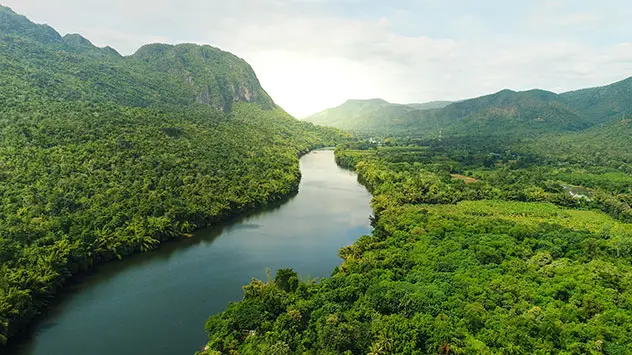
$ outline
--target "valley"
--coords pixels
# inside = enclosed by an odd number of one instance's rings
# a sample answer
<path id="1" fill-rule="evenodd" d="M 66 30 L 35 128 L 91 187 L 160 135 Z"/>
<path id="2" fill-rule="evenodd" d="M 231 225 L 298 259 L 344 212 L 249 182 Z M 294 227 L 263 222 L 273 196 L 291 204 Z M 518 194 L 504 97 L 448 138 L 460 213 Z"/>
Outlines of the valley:
<path id="1" fill-rule="evenodd" d="M 9 350 L 10 354 L 22 355 L 109 354 L 132 354 L 145 353 L 160 354 L 193 353 L 202 347 L 206 338 L 202 325 L 209 314 L 221 312 L 229 302 L 238 301 L 243 294 L 242 286 L 254 277 L 265 279 L 267 274 L 290 265 L 310 280 L 328 276 L 340 260 L 336 253 L 338 249 L 353 242 L 360 235 L 369 233 L 370 195 L 356 180 L 355 174 L 337 167 L 334 161 L 333 151 L 317 150 L 302 157 L 300 161 L 302 178 L 297 195 L 279 204 L 194 232 L 192 237 L 164 245 L 156 250 L 98 266 L 95 271 L 76 280 L 62 296 L 61 301 Z"/>
<path id="2" fill-rule="evenodd" d="M 180 239 L 196 229 L 211 226 L 247 211 L 277 203 L 297 193 L 300 180 L 299 156 L 316 147 L 329 146 L 346 137 L 341 132 L 299 122 L 276 106 L 262 88 L 249 65 L 231 54 L 206 46 L 144 46 L 132 57 L 123 57 L 109 49 L 97 48 L 78 36 L 62 37 L 50 27 L 36 24 L 4 7 L 0 7 L 0 132 L 0 200 L 0 344 L 4 344 L 52 303 L 55 295 L 73 275 L 105 262 L 156 249 L 163 242 Z M 164 66 L 180 68 L 167 71 Z"/>
<path id="3" fill-rule="evenodd" d="M 353 100 L 298 121 L 273 100 L 248 61 L 214 46 L 188 43 L 148 43 L 125 55 L 75 33 L 63 35 L 0 4 L 0 352 L 18 355 L 59 354 L 378 354 L 629 354 L 632 346 L 632 79 L 625 70 L 618 70 L 622 81 L 578 90 L 497 90 L 503 76 L 494 72 L 480 87 L 495 87 L 488 95 L 456 100 L 481 70 L 504 62 L 495 58 L 469 73 L 438 75 L 426 68 L 459 55 L 463 42 L 378 34 L 393 30 L 389 20 L 380 16 L 377 27 L 346 26 L 370 40 L 346 47 L 344 36 L 323 44 L 308 42 L 296 22 L 282 31 L 295 35 L 281 50 L 260 45 L 269 33 L 238 24 L 230 17 L 203 26 L 229 25 L 232 48 L 243 48 L 270 77 L 271 67 L 280 73 L 271 86 L 296 101 L 333 102 L 332 97 L 355 89 L 361 97 L 387 92 L 407 103 L 413 93 L 425 93 L 429 100 L 447 92 L 447 99 L 398 105 L 382 99 Z M 355 59 L 338 67 L 328 51 L 321 72 L 314 58 L 325 44 Z M 408 75 L 405 81 L 392 84 L 405 70 L 378 71 L 385 64 L 417 69 L 424 80 Z M 292 65 L 282 61 L 286 48 L 301 48 L 308 45 Z M 432 58 L 416 63 L 413 47 L 428 45 Z M 588 75 L 583 64 L 562 70 L 564 78 Z M 276 2 L 266 4 L 282 14 L 296 3 Z M 226 38 L 224 32 L 208 30 L 193 38 Z M 380 80 L 362 77 L 356 82 L 342 80 L 367 70 Z M 294 77 L 302 65 L 315 71 Z M 275 14 L 265 18 L 270 24 L 283 19 Z M 159 27 L 178 28 L 169 18 Z M 339 23 L 330 19 L 318 22 L 332 27 Z M 310 2 L 302 12 L 324 5 Z"/>

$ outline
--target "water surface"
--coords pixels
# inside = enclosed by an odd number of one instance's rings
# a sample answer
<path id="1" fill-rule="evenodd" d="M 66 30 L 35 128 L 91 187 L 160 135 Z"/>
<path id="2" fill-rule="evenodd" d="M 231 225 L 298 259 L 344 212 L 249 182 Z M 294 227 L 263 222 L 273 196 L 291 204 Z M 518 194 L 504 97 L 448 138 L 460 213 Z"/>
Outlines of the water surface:
<path id="1" fill-rule="evenodd" d="M 62 299 L 35 327 L 30 338 L 22 341 L 12 353 L 22 355 L 61 355 L 84 354 L 105 355 L 146 354 L 159 355 L 192 354 L 206 343 L 204 324 L 208 316 L 222 311 L 228 302 L 242 299 L 242 287 L 254 277 L 265 280 L 267 267 L 274 273 L 279 268 L 292 267 L 303 276 L 326 277 L 341 260 L 336 256 L 338 248 L 350 244 L 360 236 L 369 233 L 370 195 L 356 180 L 355 174 L 335 166 L 333 151 L 315 151 L 301 158 L 302 179 L 298 195 L 282 205 L 211 229 L 203 230 L 186 240 L 169 243 L 158 250 L 101 266 L 92 274 L 73 285 Z"/>

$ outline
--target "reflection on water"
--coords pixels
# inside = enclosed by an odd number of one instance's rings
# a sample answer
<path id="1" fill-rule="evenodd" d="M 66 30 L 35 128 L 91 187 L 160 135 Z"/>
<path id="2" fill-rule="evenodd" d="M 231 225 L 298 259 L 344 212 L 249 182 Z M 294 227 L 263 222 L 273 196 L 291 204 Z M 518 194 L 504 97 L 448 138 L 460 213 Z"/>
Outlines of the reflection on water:
<path id="1" fill-rule="evenodd" d="M 228 302 L 241 299 L 242 287 L 254 277 L 265 280 L 267 267 L 274 271 L 279 268 L 292 267 L 303 276 L 326 277 L 340 261 L 337 256 L 337 249 L 351 243 L 361 235 L 369 233 L 370 195 L 357 183 L 355 174 L 335 166 L 332 150 L 309 153 L 301 159 L 302 180 L 299 194 L 283 204 L 197 232 L 193 237 L 164 245 L 159 250 L 103 265 L 91 273 L 83 276 L 60 297 L 61 301 L 35 326 L 30 335 L 10 352 L 21 355 L 114 354 L 192 354 L 207 340 L 202 328 L 207 317 L 224 309 Z"/>
<path id="2" fill-rule="evenodd" d="M 581 186 L 567 185 L 562 185 L 563 187 L 572 197 L 577 198 L 583 198 L 589 201 L 593 196 L 593 191 L 590 189 Z"/>

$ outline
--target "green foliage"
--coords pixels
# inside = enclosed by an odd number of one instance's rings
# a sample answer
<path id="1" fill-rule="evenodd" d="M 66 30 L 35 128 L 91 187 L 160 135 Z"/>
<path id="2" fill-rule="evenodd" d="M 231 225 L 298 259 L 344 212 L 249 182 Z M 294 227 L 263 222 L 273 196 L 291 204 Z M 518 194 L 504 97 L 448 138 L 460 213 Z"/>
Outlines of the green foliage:
<path id="1" fill-rule="evenodd" d="M 629 98 L 632 91 L 632 78 L 603 87 L 588 89 L 566 93 L 560 95 L 542 90 L 534 90 L 519 92 L 504 90 L 494 94 L 447 104 L 431 109 L 427 106 L 390 104 L 381 100 L 358 101 L 352 100 L 338 107 L 321 112 L 307 119 L 315 123 L 356 132 L 363 135 L 391 136 L 440 137 L 440 131 L 443 137 L 488 136 L 534 137 L 545 133 L 560 132 L 570 132 L 587 129 L 595 125 L 615 120 L 632 111 Z"/>
<path id="2" fill-rule="evenodd" d="M 447 106 L 450 102 L 437 102 L 433 103 L 404 105 L 398 104 L 392 104 L 380 99 L 373 99 L 371 100 L 349 100 L 342 105 L 335 108 L 329 109 L 306 118 L 305 120 L 319 125 L 328 126 L 355 132 L 365 135 L 375 134 L 380 135 L 386 135 L 402 133 L 405 129 L 411 125 L 423 115 L 423 111 L 435 108 L 441 108 Z"/>
<path id="3" fill-rule="evenodd" d="M 282 269 L 278 270 L 274 280 L 275 285 L 285 292 L 293 292 L 297 289 L 299 280 L 298 279 L 298 275 L 291 269 Z"/>
<path id="4" fill-rule="evenodd" d="M 631 117 L 626 115 L 624 120 L 618 118 L 611 122 L 584 131 L 562 135 L 548 134 L 538 138 L 524 141 L 516 148 L 525 151 L 529 151 L 545 160 L 558 162 L 562 165 L 576 165 L 593 170 L 598 170 L 606 167 L 623 171 L 629 174 L 632 173 L 632 151 L 629 147 L 632 135 Z"/>
<path id="5" fill-rule="evenodd" d="M 37 106 L 32 102 L 26 107 L 4 110 L 0 114 L 2 139 L 0 143 L 0 263 L 7 268 L 2 274 L 7 280 L 6 288 L 0 288 L 0 320 L 9 320 L 9 332 L 16 329 L 22 320 L 27 320 L 49 302 L 50 297 L 69 276 L 96 263 L 157 247 L 161 242 L 179 237 L 195 228 L 210 225 L 242 211 L 275 202 L 297 191 L 299 181 L 298 156 L 313 147 L 332 143 L 317 129 L 297 121 L 280 111 L 265 111 L 252 104 L 237 103 L 230 115 L 207 108 L 174 110 L 168 112 L 112 106 L 45 104 Z"/>
<path id="6" fill-rule="evenodd" d="M 622 354 L 632 347 L 632 302 L 632 219 L 609 210 L 610 206 L 629 210 L 629 176 L 606 167 L 586 173 L 583 166 L 544 164 L 534 155 L 513 149 L 514 141 L 473 138 L 423 142 L 400 138 L 408 145 L 380 146 L 363 143 L 350 143 L 338 146 L 335 159 L 342 166 L 356 171 L 360 182 L 373 192 L 373 235 L 360 237 L 353 245 L 340 249 L 339 255 L 344 261 L 329 278 L 316 283 L 300 283 L 294 291 L 276 281 L 294 273 L 282 269 L 273 283 L 254 282 L 247 288 L 243 301 L 231 304 L 227 311 L 210 318 L 207 327 L 210 339 L 207 352 L 258 354 L 278 347 L 289 353 L 313 354 Z M 570 182 L 583 182 L 592 189 L 591 199 L 572 197 L 565 187 Z M 249 314 L 258 309 L 259 324 L 240 318 L 241 311 Z M 457 173 L 474 177 L 467 183 Z"/>
<path id="7" fill-rule="evenodd" d="M 258 297 L 247 296 L 244 301 L 232 304 L 228 311 L 211 318 L 207 326 L 212 339 L 222 339 L 222 347 L 212 340 L 209 347 L 227 353 L 232 350 L 245 354 L 262 353 L 268 347 L 281 342 L 294 353 L 337 353 L 368 354 L 503 353 L 530 354 L 534 353 L 575 354 L 630 348 L 632 312 L 628 298 L 632 291 L 629 275 L 632 258 L 630 243 L 632 224 L 619 224 L 601 213 L 567 210 L 541 203 L 471 201 L 452 205 L 401 205 L 382 211 L 372 237 L 364 236 L 352 246 L 340 251 L 345 260 L 332 277 L 317 284 L 301 285 L 308 291 L 301 293 L 287 293 L 275 285 L 255 282 L 250 286 L 263 289 Z M 242 321 L 238 314 L 254 309 L 264 310 L 271 302 L 278 305 L 273 313 L 258 311 L 259 322 Z M 224 331 L 218 334 L 219 323 Z"/>
<path id="8" fill-rule="evenodd" d="M 122 57 L 112 50 L 96 48 L 79 35 L 59 36 L 51 27 L 36 25 L 0 5 L 0 345 L 50 303 L 56 292 L 73 275 L 98 263 L 157 248 L 163 242 L 179 238 L 198 228 L 211 225 L 241 212 L 273 203 L 296 193 L 300 178 L 298 157 L 312 148 L 333 145 L 344 137 L 339 132 L 296 120 L 276 106 L 264 92 L 247 63 L 228 53 L 206 46 L 147 46 L 131 57 Z M 291 277 L 284 281 L 288 290 L 296 287 L 297 281 Z M 200 93 L 208 95 L 209 100 L 196 100 Z"/>

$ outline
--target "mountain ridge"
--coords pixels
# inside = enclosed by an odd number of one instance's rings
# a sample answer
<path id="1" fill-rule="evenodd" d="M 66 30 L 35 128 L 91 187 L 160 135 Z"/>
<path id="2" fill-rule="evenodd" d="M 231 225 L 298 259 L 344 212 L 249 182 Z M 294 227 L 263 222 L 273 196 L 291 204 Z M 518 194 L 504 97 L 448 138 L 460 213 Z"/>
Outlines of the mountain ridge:
<path id="1" fill-rule="evenodd" d="M 407 105 L 414 110 L 403 110 L 395 105 L 364 110 L 360 112 L 346 103 L 340 106 L 320 112 L 305 119 L 310 122 L 352 131 L 367 135 L 409 135 L 431 137 L 438 137 L 441 132 L 454 135 L 473 134 L 487 135 L 510 134 L 520 134 L 535 135 L 548 132 L 577 131 L 605 122 L 625 112 L 632 112 L 632 104 L 628 98 L 632 96 L 632 77 L 617 82 L 599 87 L 583 89 L 559 94 L 541 89 L 533 89 L 522 91 L 506 89 L 491 94 L 449 103 L 443 107 L 424 110 L 415 105 Z"/>
<path id="2" fill-rule="evenodd" d="M 122 56 L 112 47 L 98 48 L 91 41 L 78 34 L 69 34 L 62 36 L 50 26 L 37 24 L 8 8 L 0 5 L 0 49 L 16 69 L 24 73 L 20 85 L 36 87 L 41 95 L 66 100 L 87 100 L 97 97 L 109 101 L 137 107 L 173 105 L 207 105 L 222 111 L 230 112 L 235 102 L 253 102 L 266 110 L 278 107 L 262 87 L 252 67 L 242 59 L 232 54 L 207 45 L 183 44 L 174 45 L 154 43 L 143 46 L 130 56 Z M 119 90 L 120 83 L 143 83 L 134 90 Z M 29 73 L 34 69 L 39 80 Z M 49 62 L 55 66 L 46 66 L 44 62 Z M 67 87 L 73 87 L 69 93 Z M 48 82 L 42 83 L 42 78 Z"/>
<path id="3" fill-rule="evenodd" d="M 67 47 L 68 45 L 68 49 L 77 53 L 89 53 L 97 55 L 103 55 L 108 56 L 123 57 L 120 53 L 113 48 L 109 46 L 99 47 L 95 46 L 91 41 L 77 33 L 70 33 L 63 36 L 62 40 Z"/>
<path id="4" fill-rule="evenodd" d="M 50 26 L 45 24 L 36 24 L 32 22 L 25 16 L 18 14 L 8 7 L 0 5 L 0 35 L 12 34 L 15 35 L 21 35 L 44 42 L 62 42 L 62 36 Z"/>
<path id="5" fill-rule="evenodd" d="M 421 103 L 415 103 L 407 104 L 405 105 L 416 109 L 430 110 L 428 109 L 438 109 L 443 108 L 453 103 L 454 103 L 454 101 L 450 101 L 434 100 L 436 101 L 432 101 Z"/>
<path id="6" fill-rule="evenodd" d="M 361 99 L 351 99 L 340 105 L 332 109 L 325 110 L 303 119 L 303 120 L 321 125 L 335 127 L 341 129 L 354 130 L 355 125 L 364 119 L 367 115 L 376 121 L 395 120 L 403 124 L 416 118 L 409 114 L 433 109 L 438 106 L 440 107 L 448 101 L 441 102 L 435 101 L 427 103 L 415 104 L 401 104 L 391 103 L 383 99 L 377 98 L 365 100 Z M 419 108 L 419 106 L 426 107 L 428 108 Z"/>

